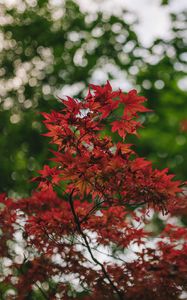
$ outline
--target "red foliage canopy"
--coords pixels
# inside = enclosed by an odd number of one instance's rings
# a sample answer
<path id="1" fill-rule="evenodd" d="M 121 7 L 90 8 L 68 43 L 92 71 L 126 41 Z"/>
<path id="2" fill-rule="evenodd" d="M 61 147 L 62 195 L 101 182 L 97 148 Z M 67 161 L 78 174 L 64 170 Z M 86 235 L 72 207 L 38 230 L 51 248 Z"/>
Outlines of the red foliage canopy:
<path id="1" fill-rule="evenodd" d="M 127 94 L 117 91 L 113 91 L 108 81 L 104 87 L 91 85 L 88 95 L 81 101 L 72 98 L 62 99 L 63 108 L 60 112 L 42 113 L 45 119 L 44 123 L 48 131 L 45 136 L 50 137 L 51 141 L 57 148 L 53 151 L 55 167 L 45 166 L 32 181 L 39 181 L 39 192 L 34 192 L 30 198 L 16 200 L 9 199 L 3 194 L 0 199 L 2 204 L 1 215 L 1 237 L 0 254 L 3 266 L 1 280 L 9 289 L 13 288 L 16 295 L 6 299 L 88 299 L 171 300 L 180 299 L 181 294 L 187 289 L 187 229 L 180 225 L 173 225 L 173 216 L 180 213 L 180 203 L 185 207 L 186 201 L 182 193 L 181 182 L 173 180 L 173 175 L 169 175 L 167 169 L 160 171 L 153 168 L 151 162 L 139 157 L 126 141 L 126 134 L 136 134 L 141 124 L 138 120 L 138 113 L 149 111 L 142 105 L 146 98 L 138 96 L 134 89 Z M 154 211 L 163 215 L 163 229 L 159 234 L 147 227 Z M 118 142 L 112 140 L 112 132 Z"/>

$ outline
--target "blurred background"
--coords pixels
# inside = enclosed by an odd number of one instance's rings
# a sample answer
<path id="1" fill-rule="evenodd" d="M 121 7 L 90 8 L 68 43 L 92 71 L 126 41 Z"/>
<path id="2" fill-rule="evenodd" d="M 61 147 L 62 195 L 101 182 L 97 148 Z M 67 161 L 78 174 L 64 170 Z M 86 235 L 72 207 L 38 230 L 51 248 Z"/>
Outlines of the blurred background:
<path id="1" fill-rule="evenodd" d="M 26 196 L 33 187 L 29 181 L 48 159 L 48 140 L 40 135 L 45 131 L 41 122 L 42 118 L 39 112 L 62 108 L 56 97 L 66 95 L 81 97 L 85 95 L 89 83 L 102 84 L 109 80 L 114 88 L 121 88 L 125 93 L 134 87 L 141 94 L 148 98 L 147 106 L 154 112 L 142 116 L 141 120 L 145 128 L 140 130 L 140 139 L 135 138 L 136 149 L 139 154 L 152 160 L 155 167 L 160 168 L 169 167 L 172 173 L 176 173 L 176 179 L 187 180 L 187 4 L 186 0 L 76 0 L 0 0 L 0 150 L 0 192 L 6 192 L 11 196 Z"/>

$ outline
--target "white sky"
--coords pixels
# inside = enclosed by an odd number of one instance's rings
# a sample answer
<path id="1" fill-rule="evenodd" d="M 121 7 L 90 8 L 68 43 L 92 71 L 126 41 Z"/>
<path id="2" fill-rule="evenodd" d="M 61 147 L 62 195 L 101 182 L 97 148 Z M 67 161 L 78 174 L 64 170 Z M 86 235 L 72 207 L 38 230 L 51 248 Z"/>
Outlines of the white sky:
<path id="1" fill-rule="evenodd" d="M 169 6 L 160 6 L 161 0 L 76 0 L 76 2 L 80 4 L 81 9 L 84 11 L 88 11 L 92 13 L 96 11 L 105 11 L 111 13 L 120 14 L 122 8 L 133 12 L 137 15 L 139 20 L 139 24 L 135 26 L 136 31 L 139 37 L 143 44 L 147 46 L 151 43 L 154 38 L 159 37 L 164 39 L 170 37 L 170 27 L 171 23 L 169 16 L 169 12 L 178 12 L 182 10 L 187 9 L 187 0 L 170 0 Z"/>

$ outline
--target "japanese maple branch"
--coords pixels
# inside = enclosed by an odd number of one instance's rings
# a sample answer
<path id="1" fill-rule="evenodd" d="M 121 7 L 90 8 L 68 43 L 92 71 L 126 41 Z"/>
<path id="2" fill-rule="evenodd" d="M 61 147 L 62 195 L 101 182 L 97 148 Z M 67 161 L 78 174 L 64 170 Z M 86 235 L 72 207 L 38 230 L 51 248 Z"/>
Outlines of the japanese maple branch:
<path id="1" fill-rule="evenodd" d="M 43 296 L 46 300 L 50 300 L 50 299 L 43 289 L 35 282 L 34 285 L 37 286 L 37 287 Z M 23 271 L 23 265 L 21 265 L 19 269 L 18 267 L 18 269 L 24 277 L 24 275 L 25 275 Z M 26 260 L 25 261 L 26 263 Z"/>
<path id="2" fill-rule="evenodd" d="M 86 215 L 87 216 L 84 216 L 80 221 L 79 219 L 80 224 L 81 224 L 88 219 L 90 215 L 96 211 L 101 205 L 102 204 L 106 201 L 104 200 L 102 200 L 102 201 L 96 204 L 90 209 Z"/>
<path id="3" fill-rule="evenodd" d="M 92 259 L 96 264 L 100 266 L 104 275 L 108 280 L 111 286 L 118 296 L 119 299 L 122 300 L 124 299 L 121 293 L 114 284 L 106 270 L 103 264 L 96 259 L 93 254 L 86 236 L 83 231 L 81 227 L 81 225 L 78 217 L 75 210 L 73 202 L 73 194 L 74 190 L 73 189 L 69 197 L 69 201 L 71 209 L 74 219 L 76 226 L 78 231 L 82 237 L 85 243 L 85 245 Z"/>
<path id="4" fill-rule="evenodd" d="M 50 299 L 41 287 L 36 283 L 35 284 L 39 290 L 46 300 L 49 300 Z"/>
<path id="5" fill-rule="evenodd" d="M 106 253 L 97 249 L 98 245 L 94 247 L 90 247 L 91 249 L 92 250 L 93 250 L 101 254 L 105 255 L 114 259 L 119 260 L 124 263 L 126 264 L 125 260 L 121 259 L 123 258 L 118 257 L 113 254 Z M 78 242 L 74 244 L 77 245 L 75 244 L 84 246 L 86 245 L 82 242 L 76 237 L 76 239 Z"/>

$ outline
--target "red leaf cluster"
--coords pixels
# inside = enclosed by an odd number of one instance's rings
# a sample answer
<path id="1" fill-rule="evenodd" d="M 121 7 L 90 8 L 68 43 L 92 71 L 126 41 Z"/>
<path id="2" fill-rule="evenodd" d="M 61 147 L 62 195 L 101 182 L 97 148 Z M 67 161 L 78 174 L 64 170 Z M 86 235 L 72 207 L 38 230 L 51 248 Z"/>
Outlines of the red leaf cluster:
<path id="1" fill-rule="evenodd" d="M 126 94 L 120 91 L 113 91 L 108 81 L 104 87 L 91 85 L 87 96 L 81 101 L 69 97 L 65 100 L 61 99 L 63 107 L 60 112 L 42 113 L 45 119 L 44 123 L 48 131 L 45 136 L 50 137 L 52 143 L 56 145 L 56 151 L 52 150 L 54 157 L 55 167 L 45 166 L 33 180 L 39 182 L 39 191 L 35 192 L 28 198 L 16 200 L 9 199 L 3 194 L 0 199 L 1 237 L 0 255 L 2 262 L 2 271 L 1 280 L 8 289 L 14 289 L 15 295 L 14 299 L 37 299 L 37 292 L 44 299 L 88 299 L 167 300 L 179 299 L 187 287 L 187 231 L 186 227 L 172 225 L 173 215 L 180 214 L 180 204 L 186 201 L 182 194 L 181 182 L 173 180 L 167 169 L 161 171 L 153 168 L 151 162 L 138 156 L 126 140 L 128 134 L 137 134 L 137 129 L 141 126 L 138 113 L 149 111 L 143 105 L 145 98 L 140 96 L 133 90 Z M 150 221 L 148 211 L 164 214 L 163 230 L 158 235 L 147 227 Z"/>

